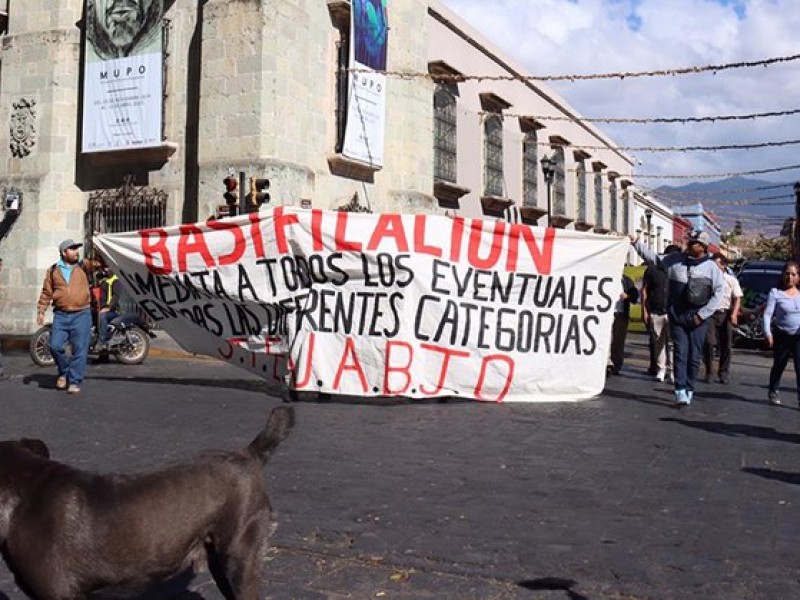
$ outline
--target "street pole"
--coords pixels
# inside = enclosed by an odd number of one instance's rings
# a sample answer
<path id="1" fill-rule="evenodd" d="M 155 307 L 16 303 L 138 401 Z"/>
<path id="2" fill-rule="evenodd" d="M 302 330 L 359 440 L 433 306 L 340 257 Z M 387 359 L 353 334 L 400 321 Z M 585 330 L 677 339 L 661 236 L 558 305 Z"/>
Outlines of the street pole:
<path id="1" fill-rule="evenodd" d="M 556 167 L 555 159 L 545 156 L 541 159 L 540 163 L 547 187 L 547 228 L 551 227 L 552 223 L 552 185 L 554 178 Z"/>

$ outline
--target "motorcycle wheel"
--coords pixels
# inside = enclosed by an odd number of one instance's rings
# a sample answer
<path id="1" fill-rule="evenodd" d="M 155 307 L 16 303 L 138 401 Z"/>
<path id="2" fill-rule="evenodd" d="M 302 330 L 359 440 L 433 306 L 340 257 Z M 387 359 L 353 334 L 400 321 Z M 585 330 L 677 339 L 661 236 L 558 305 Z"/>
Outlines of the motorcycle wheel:
<path id="1" fill-rule="evenodd" d="M 125 340 L 115 351 L 115 356 L 122 364 L 129 365 L 141 364 L 148 357 L 150 346 L 150 341 L 148 336 L 140 327 L 132 327 L 124 331 Z"/>
<path id="2" fill-rule="evenodd" d="M 51 325 L 45 325 L 35 332 L 29 343 L 29 353 L 32 359 L 37 366 L 47 367 L 55 365 L 55 361 L 50 350 L 50 341 Z"/>

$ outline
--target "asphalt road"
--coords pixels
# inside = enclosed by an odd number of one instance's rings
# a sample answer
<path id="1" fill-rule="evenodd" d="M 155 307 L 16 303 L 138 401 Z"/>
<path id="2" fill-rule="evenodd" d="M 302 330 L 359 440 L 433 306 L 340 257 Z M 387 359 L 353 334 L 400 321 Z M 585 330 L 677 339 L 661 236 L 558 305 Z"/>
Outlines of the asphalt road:
<path id="1" fill-rule="evenodd" d="M 630 335 L 629 356 L 622 376 L 611 378 L 601 398 L 577 404 L 500 404 L 382 401 L 345 398 L 296 402 L 297 426 L 266 467 L 280 524 L 264 567 L 265 597 L 279 599 L 506 599 L 800 599 L 800 412 L 794 402 L 772 408 L 765 401 L 769 357 L 756 352 L 736 352 L 731 385 L 701 385 L 691 408 L 674 409 L 669 386 L 652 382 L 646 375 L 644 336 Z M 5 355 L 11 379 L 0 383 L 0 438 L 37 437 L 47 441 L 54 458 L 87 470 L 135 472 L 183 459 L 203 449 L 243 447 L 256 434 L 279 399 L 267 395 L 255 377 L 220 362 L 162 353 L 140 366 L 92 365 L 80 395 L 72 398 L 54 389 L 54 372 L 34 366 L 22 352 Z M 149 597 L 217 600 L 221 598 L 207 575 L 197 574 Z M 0 565 L 0 600 L 24 599 L 6 568 Z M 794 376 L 785 376 L 784 399 L 794 399 Z"/>

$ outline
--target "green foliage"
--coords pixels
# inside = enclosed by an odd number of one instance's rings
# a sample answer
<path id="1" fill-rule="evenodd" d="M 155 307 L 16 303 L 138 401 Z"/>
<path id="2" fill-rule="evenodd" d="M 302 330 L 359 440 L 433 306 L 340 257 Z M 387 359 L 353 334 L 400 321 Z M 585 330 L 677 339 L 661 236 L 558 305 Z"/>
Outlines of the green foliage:
<path id="1" fill-rule="evenodd" d="M 740 246 L 744 257 L 749 260 L 756 260 L 760 259 L 769 260 L 780 260 L 784 261 L 789 260 L 791 253 L 791 245 L 788 237 L 767 238 L 759 236 Z"/>

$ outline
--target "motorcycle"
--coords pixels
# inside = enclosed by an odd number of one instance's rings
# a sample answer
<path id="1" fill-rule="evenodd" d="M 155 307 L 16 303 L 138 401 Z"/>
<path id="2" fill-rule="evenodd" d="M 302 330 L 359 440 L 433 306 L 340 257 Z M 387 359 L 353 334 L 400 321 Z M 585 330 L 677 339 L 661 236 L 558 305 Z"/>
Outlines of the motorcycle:
<path id="1" fill-rule="evenodd" d="M 761 344 L 766 338 L 763 323 L 763 315 L 766 305 L 765 301 L 752 308 L 741 308 L 738 323 L 733 329 L 733 344 L 738 345 L 748 342 Z"/>
<path id="2" fill-rule="evenodd" d="M 92 328 L 89 355 L 108 356 L 113 356 L 121 363 L 127 365 L 134 365 L 142 363 L 148 356 L 150 348 L 150 338 L 156 338 L 148 324 L 135 314 L 124 314 L 116 317 L 110 323 L 110 340 L 106 347 L 102 347 L 97 333 L 96 320 Z M 51 324 L 46 324 L 35 332 L 29 343 L 29 353 L 33 361 L 40 366 L 51 366 L 55 364 L 50 348 Z"/>

